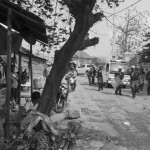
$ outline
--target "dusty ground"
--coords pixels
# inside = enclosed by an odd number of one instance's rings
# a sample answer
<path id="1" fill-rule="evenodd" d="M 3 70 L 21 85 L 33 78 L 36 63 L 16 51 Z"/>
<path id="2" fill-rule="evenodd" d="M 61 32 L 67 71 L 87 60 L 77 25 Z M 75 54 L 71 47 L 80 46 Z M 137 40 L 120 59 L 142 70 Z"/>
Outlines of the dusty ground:
<path id="1" fill-rule="evenodd" d="M 64 129 L 67 128 L 68 121 L 72 121 L 79 122 L 82 126 L 82 127 L 78 136 L 77 144 L 74 146 L 74 150 L 150 150 L 150 97 L 146 95 L 141 93 L 137 95 L 135 99 L 131 98 L 130 89 L 123 89 L 123 96 L 115 95 L 114 93 L 114 89 L 110 88 L 106 88 L 102 91 L 98 91 L 96 86 L 89 86 L 86 77 L 82 76 L 83 77 L 77 77 L 77 87 L 75 92 L 70 93 L 68 100 L 68 105 L 65 109 L 63 113 L 57 114 L 52 115 L 52 119 L 55 124 L 56 121 L 58 126 Z M 81 116 L 79 119 L 69 120 L 65 118 L 68 110 L 75 110 L 81 110 Z"/>
<path id="2" fill-rule="evenodd" d="M 82 128 L 79 134 L 79 138 L 75 147 L 74 146 L 74 150 L 150 150 L 150 98 L 146 95 L 141 93 L 137 95 L 135 99 L 131 98 L 130 89 L 123 89 L 123 96 L 115 95 L 114 93 L 114 89 L 110 89 L 106 88 L 102 91 L 98 91 L 96 86 L 89 86 L 86 77 L 77 77 L 77 86 L 76 91 L 71 93 L 69 96 L 68 107 L 65 108 L 64 113 L 52 116 L 53 121 L 60 121 L 59 123 L 62 128 L 65 128 L 68 121 L 67 119 L 64 119 L 66 113 L 68 109 L 76 109 L 81 110 L 81 116 L 79 119 L 71 120 L 81 123 Z"/>

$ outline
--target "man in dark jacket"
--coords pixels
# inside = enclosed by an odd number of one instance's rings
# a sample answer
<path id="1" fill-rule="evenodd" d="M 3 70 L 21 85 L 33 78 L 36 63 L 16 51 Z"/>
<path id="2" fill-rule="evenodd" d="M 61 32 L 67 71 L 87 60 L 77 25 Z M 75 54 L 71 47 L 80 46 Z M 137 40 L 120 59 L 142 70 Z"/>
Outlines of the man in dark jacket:
<path id="1" fill-rule="evenodd" d="M 90 86 L 92 83 L 93 70 L 93 68 L 89 68 L 91 69 L 88 71 L 87 70 L 87 75 L 89 83 Z"/>
<path id="2" fill-rule="evenodd" d="M 133 65 L 131 67 L 130 79 L 131 85 L 131 90 L 133 98 L 135 98 L 136 94 L 139 90 L 140 81 L 139 80 L 139 72 L 138 68 Z"/>
<path id="3" fill-rule="evenodd" d="M 93 69 L 92 78 L 92 83 L 94 86 L 95 82 L 96 70 L 94 66 L 93 65 Z"/>
<path id="4" fill-rule="evenodd" d="M 118 84 L 118 86 L 115 91 L 115 95 L 116 93 L 117 95 L 119 90 L 119 95 L 122 95 L 121 89 L 122 87 L 122 81 L 124 77 L 124 73 L 122 72 L 122 68 L 120 65 L 119 68 L 118 72 L 115 73 L 115 79 Z"/>

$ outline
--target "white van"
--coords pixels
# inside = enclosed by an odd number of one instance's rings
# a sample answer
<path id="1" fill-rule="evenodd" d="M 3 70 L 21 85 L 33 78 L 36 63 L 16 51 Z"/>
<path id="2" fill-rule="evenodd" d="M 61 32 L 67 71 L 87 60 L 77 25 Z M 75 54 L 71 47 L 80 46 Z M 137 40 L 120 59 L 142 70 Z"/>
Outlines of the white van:
<path id="1" fill-rule="evenodd" d="M 78 75 L 83 74 L 81 75 L 85 74 L 88 70 L 91 70 L 89 69 L 95 65 L 87 64 L 83 64 L 85 65 L 82 65 L 76 68 L 77 72 Z"/>

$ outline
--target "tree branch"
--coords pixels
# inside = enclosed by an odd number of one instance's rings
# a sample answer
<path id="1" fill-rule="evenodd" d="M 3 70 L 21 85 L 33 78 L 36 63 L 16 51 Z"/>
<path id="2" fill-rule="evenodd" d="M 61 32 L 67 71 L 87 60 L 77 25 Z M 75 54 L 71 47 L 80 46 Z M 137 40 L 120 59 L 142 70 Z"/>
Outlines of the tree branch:
<path id="1" fill-rule="evenodd" d="M 66 7 L 68 7 L 71 14 L 76 18 L 82 14 L 83 14 L 88 11 L 89 13 L 90 11 L 90 14 L 93 9 L 95 5 L 96 1 L 97 0 L 63 0 L 64 4 L 68 6 Z"/>
<path id="2" fill-rule="evenodd" d="M 92 23 L 91 21 L 91 26 L 93 26 L 93 24 L 94 24 L 98 21 L 102 21 L 102 18 L 105 17 L 103 13 L 101 12 L 97 12 L 99 13 L 93 14 Z"/>
<path id="3" fill-rule="evenodd" d="M 83 41 L 79 49 L 79 50 L 83 50 L 88 47 L 93 46 L 99 43 L 99 38 L 97 37 L 94 38 L 86 40 Z"/>

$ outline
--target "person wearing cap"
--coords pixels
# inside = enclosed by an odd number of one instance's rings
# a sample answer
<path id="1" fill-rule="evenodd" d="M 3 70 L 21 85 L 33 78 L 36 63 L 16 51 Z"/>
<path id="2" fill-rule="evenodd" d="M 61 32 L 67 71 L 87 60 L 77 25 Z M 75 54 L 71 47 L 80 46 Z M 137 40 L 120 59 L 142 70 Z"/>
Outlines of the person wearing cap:
<path id="1" fill-rule="evenodd" d="M 139 72 L 138 68 L 133 65 L 131 67 L 130 80 L 131 86 L 131 90 L 133 98 L 135 98 L 136 94 L 137 91 L 138 93 L 139 85 Z"/>
<path id="2" fill-rule="evenodd" d="M 103 81 L 102 68 L 104 67 L 100 66 L 99 67 L 96 74 L 97 76 L 98 88 L 99 92 L 101 90 L 103 90 Z"/>
<path id="3" fill-rule="evenodd" d="M 119 65 L 118 72 L 115 73 L 115 79 L 118 84 L 118 86 L 115 91 L 115 94 L 118 94 L 119 91 L 119 95 L 122 95 L 121 89 L 122 87 L 122 81 L 124 77 L 124 73 L 122 71 L 122 67 L 120 66 Z"/>

